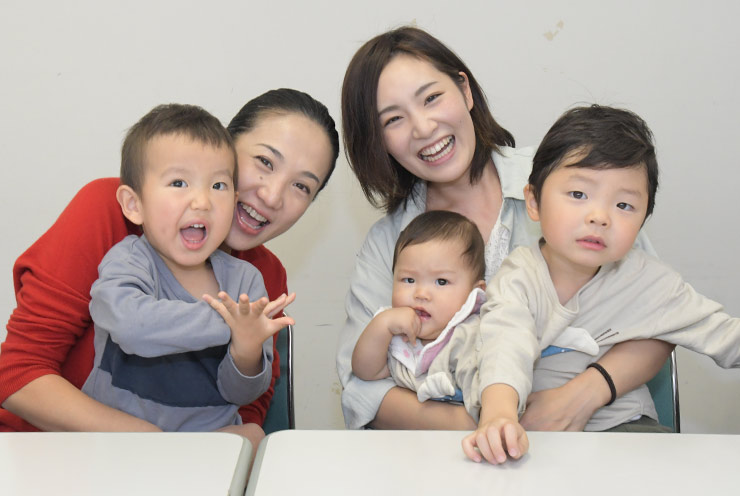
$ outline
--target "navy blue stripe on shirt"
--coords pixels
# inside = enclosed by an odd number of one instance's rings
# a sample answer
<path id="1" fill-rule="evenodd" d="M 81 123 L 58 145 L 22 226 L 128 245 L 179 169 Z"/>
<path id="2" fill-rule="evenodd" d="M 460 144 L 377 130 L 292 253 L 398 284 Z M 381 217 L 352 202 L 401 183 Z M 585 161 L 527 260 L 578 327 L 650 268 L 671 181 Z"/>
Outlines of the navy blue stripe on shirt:
<path id="1" fill-rule="evenodd" d="M 230 404 L 219 394 L 216 380 L 219 365 L 226 355 L 227 345 L 218 346 L 199 351 L 189 352 L 150 358 L 127 354 L 114 342 L 108 337 L 100 365 L 100 369 L 112 374 L 112 384 L 117 388 L 129 391 L 144 399 L 150 400 L 164 405 L 178 407 L 196 407 L 219 406 Z"/>

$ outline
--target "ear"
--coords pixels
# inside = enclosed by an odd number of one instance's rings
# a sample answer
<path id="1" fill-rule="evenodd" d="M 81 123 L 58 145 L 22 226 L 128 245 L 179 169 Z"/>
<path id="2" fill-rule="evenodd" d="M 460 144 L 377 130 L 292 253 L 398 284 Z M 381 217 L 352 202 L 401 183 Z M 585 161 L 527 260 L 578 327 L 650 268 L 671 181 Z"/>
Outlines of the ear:
<path id="1" fill-rule="evenodd" d="M 484 280 L 480 280 L 475 283 L 474 288 L 479 288 L 484 291 L 486 290 L 486 284 Z"/>
<path id="2" fill-rule="evenodd" d="M 531 184 L 527 184 L 524 188 L 524 193 L 526 209 L 529 216 L 533 221 L 537 222 L 540 220 L 539 213 L 539 207 L 536 199 L 535 198 Z"/>
<path id="3" fill-rule="evenodd" d="M 470 88 L 469 80 L 467 74 L 461 71 L 460 70 L 459 74 L 462 79 L 462 83 L 460 85 L 461 90 L 465 99 L 468 110 L 470 111 L 473 109 L 474 103 L 471 89 Z"/>
<path id="4" fill-rule="evenodd" d="M 116 198 L 120 206 L 125 217 L 133 223 L 137 225 L 143 225 L 143 217 L 141 201 L 138 194 L 130 187 L 126 185 L 120 185 L 116 192 Z"/>

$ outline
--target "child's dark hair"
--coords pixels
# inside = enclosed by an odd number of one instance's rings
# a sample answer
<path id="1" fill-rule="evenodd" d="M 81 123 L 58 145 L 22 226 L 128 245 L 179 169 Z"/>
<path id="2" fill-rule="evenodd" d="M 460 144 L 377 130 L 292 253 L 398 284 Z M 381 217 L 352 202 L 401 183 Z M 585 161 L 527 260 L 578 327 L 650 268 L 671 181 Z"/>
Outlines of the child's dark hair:
<path id="1" fill-rule="evenodd" d="M 658 184 L 658 167 L 652 132 L 643 119 L 631 111 L 606 106 L 593 105 L 585 107 L 577 107 L 566 112 L 557 120 L 544 137 L 533 159 L 533 166 L 529 181 L 535 200 L 539 203 L 541 191 L 546 178 L 561 164 L 564 159 L 575 154 L 583 156 L 580 160 L 567 166 L 594 169 L 608 169 L 638 167 L 645 167 L 648 184 L 648 201 L 646 219 L 653 212 Z"/>
<path id="2" fill-rule="evenodd" d="M 477 280 L 485 280 L 485 243 L 476 225 L 466 217 L 454 212 L 438 210 L 433 210 L 421 214 L 412 220 L 399 236 L 394 251 L 392 269 L 395 269 L 396 261 L 401 251 L 407 247 L 435 240 L 440 241 L 447 240 L 458 241 L 464 246 L 463 257 L 475 275 Z"/>
<path id="3" fill-rule="evenodd" d="M 226 147 L 232 152 L 234 159 L 233 175 L 234 185 L 238 183 L 238 169 L 236 159 L 236 154 L 231 137 L 219 120 L 199 106 L 180 104 L 164 104 L 155 107 L 130 128 L 126 136 L 122 147 L 120 176 L 121 184 L 131 187 L 135 192 L 140 193 L 143 182 L 145 167 L 144 163 L 146 148 L 151 140 L 158 136 L 171 135 L 182 135 L 202 144 L 217 148 Z"/>
<path id="4" fill-rule="evenodd" d="M 235 141 L 239 136 L 252 130 L 263 116 L 267 114 L 279 114 L 296 113 L 304 116 L 315 123 L 324 130 L 331 145 L 332 155 L 328 172 L 316 194 L 323 189 L 334 171 L 339 152 L 339 138 L 334 121 L 325 105 L 315 99 L 308 94 L 294 89 L 282 88 L 268 91 L 254 98 L 245 104 L 229 123 L 227 129 Z"/>
<path id="5" fill-rule="evenodd" d="M 377 97 L 378 83 L 381 72 L 394 57 L 403 54 L 428 62 L 439 71 L 447 75 L 460 87 L 464 81 L 459 72 L 467 74 L 474 105 L 470 112 L 474 127 L 476 142 L 470 170 L 470 181 L 472 185 L 479 180 L 494 151 L 498 151 L 500 146 L 514 146 L 515 141 L 512 135 L 495 121 L 491 113 L 485 94 L 470 70 L 456 54 L 434 36 L 419 28 L 405 26 L 381 34 L 366 42 L 354 55 L 346 71 L 343 83 L 341 99 L 345 153 L 368 201 L 374 206 L 392 212 L 411 198 L 414 186 L 420 179 L 404 168 L 385 149 L 382 127 L 378 118 Z"/>

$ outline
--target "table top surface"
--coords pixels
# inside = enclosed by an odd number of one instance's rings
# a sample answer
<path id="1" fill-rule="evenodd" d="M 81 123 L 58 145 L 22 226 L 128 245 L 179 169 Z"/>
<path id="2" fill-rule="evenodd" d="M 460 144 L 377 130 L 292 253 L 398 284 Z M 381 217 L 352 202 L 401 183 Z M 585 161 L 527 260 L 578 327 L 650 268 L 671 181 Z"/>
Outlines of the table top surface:
<path id="1" fill-rule="evenodd" d="M 176 494 L 180 495 L 243 494 L 251 446 L 246 439 L 234 434 L 220 433 L 0 433 L 0 493 L 31 495 L 51 494 L 96 495 L 123 495 Z"/>
<path id="2" fill-rule="evenodd" d="M 247 490 L 248 495 L 308 494 L 318 490 L 321 495 L 446 494 L 565 495 L 696 495 L 708 492 L 712 494 L 737 494 L 738 482 L 734 472 L 740 467 L 740 435 L 530 432 L 530 452 L 521 459 L 496 466 L 468 461 L 460 447 L 464 433 L 445 431 L 296 431 L 274 432 L 260 444 Z"/>

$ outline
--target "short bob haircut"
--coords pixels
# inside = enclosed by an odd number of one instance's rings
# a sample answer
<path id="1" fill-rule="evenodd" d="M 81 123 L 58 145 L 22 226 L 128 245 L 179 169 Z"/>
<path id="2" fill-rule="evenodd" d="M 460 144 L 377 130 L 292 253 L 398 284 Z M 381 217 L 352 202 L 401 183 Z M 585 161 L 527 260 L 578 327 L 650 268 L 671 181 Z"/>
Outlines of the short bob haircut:
<path id="1" fill-rule="evenodd" d="M 476 144 L 470 172 L 471 185 L 479 180 L 492 153 L 504 145 L 515 146 L 514 137 L 495 121 L 490 111 L 485 95 L 472 73 L 459 57 L 436 38 L 421 29 L 410 27 L 402 27 L 382 34 L 368 41 L 356 52 L 349 65 L 344 78 L 341 99 L 345 153 L 367 199 L 374 207 L 383 209 L 387 213 L 394 211 L 412 196 L 414 185 L 420 180 L 405 169 L 385 150 L 382 128 L 378 117 L 377 98 L 378 83 L 381 72 L 396 55 L 404 54 L 429 62 L 438 70 L 447 75 L 460 86 L 463 82 L 460 71 L 467 75 L 473 99 L 472 119 L 475 131 Z"/>
<path id="2" fill-rule="evenodd" d="M 534 157 L 529 182 L 535 200 L 539 203 L 543 185 L 547 177 L 560 166 L 564 159 L 577 155 L 581 159 L 567 166 L 572 167 L 595 169 L 612 169 L 637 167 L 644 167 L 646 171 L 648 191 L 647 219 L 653 212 L 658 184 L 658 166 L 652 132 L 642 118 L 628 110 L 594 104 L 590 106 L 577 107 L 567 111 L 557 120 L 544 137 Z"/>
<path id="3" fill-rule="evenodd" d="M 332 157 L 328 172 L 315 195 L 314 199 L 327 183 L 334 170 L 339 152 L 339 138 L 334 121 L 325 105 L 315 99 L 308 94 L 294 89 L 281 88 L 268 91 L 247 102 L 233 118 L 227 128 L 235 142 L 242 133 L 248 133 L 256 127 L 263 116 L 270 114 L 289 114 L 294 113 L 302 115 L 314 122 L 325 131 L 332 149 Z"/>
<path id="4" fill-rule="evenodd" d="M 401 233 L 396 243 L 392 266 L 394 271 L 397 259 L 402 250 L 407 247 L 424 243 L 430 241 L 455 241 L 460 242 L 464 249 L 462 255 L 469 268 L 475 276 L 475 280 L 485 280 L 485 244 L 477 226 L 465 216 L 451 211 L 433 210 L 422 213 L 413 219 Z"/>
<path id="5" fill-rule="evenodd" d="M 130 187 L 139 195 L 144 181 L 146 149 L 149 143 L 158 136 L 175 135 L 181 135 L 189 138 L 197 142 L 217 148 L 225 147 L 229 149 L 233 155 L 233 174 L 234 188 L 238 182 L 238 171 L 236 154 L 231 137 L 219 120 L 202 108 L 194 105 L 176 104 L 163 104 L 155 107 L 130 128 L 122 144 L 120 176 L 121 183 Z"/>

